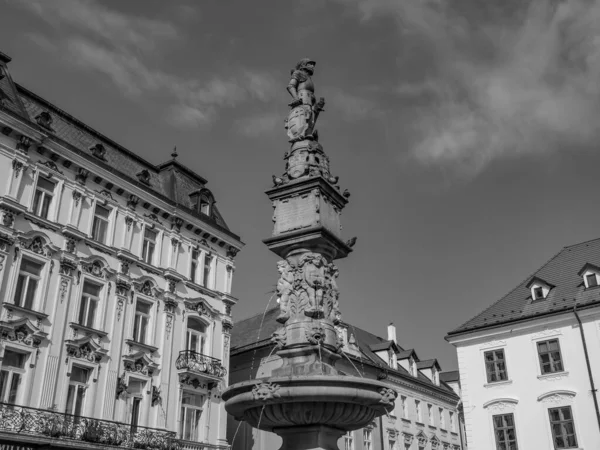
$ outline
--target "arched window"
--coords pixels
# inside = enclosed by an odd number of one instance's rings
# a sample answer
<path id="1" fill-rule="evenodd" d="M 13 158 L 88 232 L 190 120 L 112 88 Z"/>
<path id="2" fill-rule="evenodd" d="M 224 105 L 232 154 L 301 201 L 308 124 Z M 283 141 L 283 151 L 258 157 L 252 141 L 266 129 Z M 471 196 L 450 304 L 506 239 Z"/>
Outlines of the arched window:
<path id="1" fill-rule="evenodd" d="M 186 350 L 197 353 L 202 354 L 206 354 L 206 325 L 201 321 L 194 318 L 189 318 L 187 327 L 186 340 Z"/>

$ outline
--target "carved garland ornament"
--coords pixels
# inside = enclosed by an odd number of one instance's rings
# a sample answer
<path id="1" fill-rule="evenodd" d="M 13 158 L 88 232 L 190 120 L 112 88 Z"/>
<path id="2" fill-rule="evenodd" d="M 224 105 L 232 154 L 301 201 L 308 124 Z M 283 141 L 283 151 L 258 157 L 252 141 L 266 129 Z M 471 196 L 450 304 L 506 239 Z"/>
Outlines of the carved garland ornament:
<path id="1" fill-rule="evenodd" d="M 22 326 L 14 330 L 2 330 L 0 336 L 2 340 L 7 340 L 13 342 L 18 342 L 30 346 L 37 348 L 41 343 L 41 338 L 30 333 L 26 327 Z"/>

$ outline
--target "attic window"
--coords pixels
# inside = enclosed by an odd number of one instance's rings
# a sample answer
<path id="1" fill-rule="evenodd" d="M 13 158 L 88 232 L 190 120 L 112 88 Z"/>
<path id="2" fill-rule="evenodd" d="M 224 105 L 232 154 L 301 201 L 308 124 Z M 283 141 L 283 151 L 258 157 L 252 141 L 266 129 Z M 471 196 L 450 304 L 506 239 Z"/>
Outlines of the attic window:
<path id="1" fill-rule="evenodd" d="M 544 294 L 544 290 L 543 287 L 539 286 L 534 286 L 532 289 L 533 295 L 533 299 L 536 300 L 543 299 L 545 298 Z"/>
<path id="2" fill-rule="evenodd" d="M 202 214 L 209 215 L 210 215 L 210 203 L 209 203 L 207 198 L 203 196 L 201 197 L 200 198 L 199 206 L 199 210 Z"/>
<path id="3" fill-rule="evenodd" d="M 597 275 L 594 273 L 587 273 L 585 277 L 585 283 L 587 288 L 590 288 L 598 286 L 598 282 Z"/>

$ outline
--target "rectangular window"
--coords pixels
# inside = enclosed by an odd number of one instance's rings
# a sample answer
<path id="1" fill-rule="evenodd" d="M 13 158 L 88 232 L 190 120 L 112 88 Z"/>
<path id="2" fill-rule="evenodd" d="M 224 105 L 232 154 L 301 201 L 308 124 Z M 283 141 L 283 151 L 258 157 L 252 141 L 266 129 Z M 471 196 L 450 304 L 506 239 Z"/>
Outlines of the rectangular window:
<path id="1" fill-rule="evenodd" d="M 449 413 L 450 421 L 450 427 L 452 432 L 456 432 L 456 429 L 455 416 L 454 412 L 450 411 Z"/>
<path id="2" fill-rule="evenodd" d="M 441 429 L 446 429 L 446 425 L 444 413 L 444 409 L 443 408 L 439 408 L 439 421 L 440 425 L 439 425 Z"/>
<path id="3" fill-rule="evenodd" d="M 6 349 L 2 363 L 2 369 L 0 372 L 0 401 L 11 404 L 17 403 L 18 398 L 19 388 L 25 372 L 25 363 L 27 355 Z"/>
<path id="4" fill-rule="evenodd" d="M 422 413 L 421 406 L 421 402 L 417 400 L 415 400 L 415 405 L 417 420 L 417 422 L 423 423 Z"/>
<path id="5" fill-rule="evenodd" d="M 490 383 L 507 380 L 508 379 L 504 351 L 503 349 L 499 349 L 485 352 L 484 357 L 486 367 L 487 379 L 488 383 Z"/>
<path id="6" fill-rule="evenodd" d="M 207 254 L 206 253 L 204 261 L 203 280 L 203 286 L 208 288 L 212 287 L 210 282 L 212 265 L 213 258 L 211 255 Z"/>
<path id="7" fill-rule="evenodd" d="M 594 287 L 598 285 L 596 274 L 593 273 L 591 274 L 586 275 L 587 284 L 588 288 Z"/>
<path id="8" fill-rule="evenodd" d="M 85 280 L 83 287 L 78 319 L 79 324 L 90 328 L 94 328 L 96 314 L 100 298 L 101 287 Z"/>
<path id="9" fill-rule="evenodd" d="M 128 400 L 127 400 L 130 412 L 130 420 L 132 434 L 137 432 L 137 427 L 139 424 L 140 419 L 141 405 L 143 398 L 143 393 L 145 386 L 146 382 L 139 380 L 130 380 L 127 390 L 129 396 Z"/>
<path id="10" fill-rule="evenodd" d="M 25 258 L 24 257 L 21 261 L 14 300 L 14 304 L 29 309 L 33 309 L 34 304 L 38 287 L 40 285 L 41 273 L 43 265 Z"/>
<path id="11" fill-rule="evenodd" d="M 352 431 L 348 431 L 344 436 L 344 450 L 354 450 L 354 446 L 353 433 Z"/>
<path id="12" fill-rule="evenodd" d="M 200 395 L 183 391 L 182 398 L 181 412 L 180 431 L 181 439 L 198 442 L 200 439 L 200 420 L 202 413 L 202 409 L 204 401 L 204 397 Z"/>
<path id="13" fill-rule="evenodd" d="M 407 397 L 403 396 L 401 396 L 401 418 L 408 419 L 408 413 L 407 409 L 408 405 L 407 404 Z"/>
<path id="14" fill-rule="evenodd" d="M 495 415 L 492 417 L 496 439 L 496 450 L 518 450 L 514 420 L 513 414 L 505 414 L 503 415 Z"/>
<path id="15" fill-rule="evenodd" d="M 148 342 L 148 331 L 150 319 L 151 304 L 140 300 L 136 301 L 136 307 L 134 323 L 133 337 L 134 341 L 144 344 Z"/>
<path id="16" fill-rule="evenodd" d="M 198 250 L 192 250 L 191 260 L 190 275 L 190 279 L 193 283 L 197 283 L 198 281 L 198 269 L 200 253 Z"/>
<path id="17" fill-rule="evenodd" d="M 429 424 L 430 426 L 434 426 L 434 420 L 433 407 L 432 405 L 428 405 L 428 418 Z"/>
<path id="18" fill-rule="evenodd" d="M 549 409 L 550 422 L 555 449 L 560 449 L 577 448 L 577 441 L 574 427 L 574 423 L 571 408 L 570 406 Z"/>
<path id="19" fill-rule="evenodd" d="M 153 258 L 156 245 L 156 241 L 157 233 L 149 229 L 145 229 L 144 236 L 142 258 L 147 264 L 153 264 Z"/>
<path id="20" fill-rule="evenodd" d="M 47 219 L 51 203 L 54 195 L 55 183 L 41 176 L 38 179 L 34 197 L 33 210 L 34 214 L 44 219 Z"/>
<path id="21" fill-rule="evenodd" d="M 398 450 L 397 443 L 396 433 L 392 431 L 393 432 L 388 432 L 388 444 L 389 450 Z"/>
<path id="22" fill-rule="evenodd" d="M 544 292 L 542 287 L 538 286 L 536 287 L 534 287 L 533 292 L 534 296 L 534 300 L 543 299 L 544 297 Z"/>
<path id="23" fill-rule="evenodd" d="M 80 367 L 73 365 L 71 371 L 67 395 L 66 414 L 70 414 L 76 416 L 81 416 L 84 409 L 85 393 L 88 387 L 88 383 L 90 370 L 85 368 Z"/>
<path id="24" fill-rule="evenodd" d="M 553 339 L 546 341 L 537 343 L 537 346 L 541 371 L 542 374 L 560 372 L 564 371 L 558 339 Z"/>
<path id="25" fill-rule="evenodd" d="M 93 221 L 92 232 L 92 239 L 93 239 L 104 244 L 106 243 L 108 226 L 110 213 L 110 209 L 104 207 L 96 204 Z"/>
<path id="26" fill-rule="evenodd" d="M 372 450 L 372 429 L 370 428 L 364 428 L 363 431 L 363 449 L 366 450 Z"/>

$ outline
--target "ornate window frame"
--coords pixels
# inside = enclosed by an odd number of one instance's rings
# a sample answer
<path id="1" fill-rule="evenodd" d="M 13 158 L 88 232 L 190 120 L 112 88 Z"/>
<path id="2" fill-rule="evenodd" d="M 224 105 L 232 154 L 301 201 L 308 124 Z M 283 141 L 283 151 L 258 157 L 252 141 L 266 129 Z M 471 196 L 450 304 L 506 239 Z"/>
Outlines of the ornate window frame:
<path id="1" fill-rule="evenodd" d="M 70 382 L 70 377 L 74 366 L 76 366 L 89 370 L 90 376 L 86 390 L 86 396 L 82 416 L 92 416 L 91 411 L 96 399 L 97 387 L 97 381 L 100 369 L 100 365 L 81 359 L 69 358 L 66 362 L 65 374 L 63 380 L 64 385 L 60 401 L 61 408 L 62 412 L 66 411 L 68 396 L 68 390 Z"/>
<path id="2" fill-rule="evenodd" d="M 488 429 L 489 443 L 489 448 L 496 448 L 496 440 L 493 419 L 494 415 L 512 414 L 514 418 L 516 438 L 517 443 L 524 442 L 522 438 L 522 433 L 519 420 L 520 412 L 517 407 L 519 402 L 519 399 L 515 397 L 499 397 L 488 401 L 483 404 L 483 409 L 487 411 L 488 415 L 487 425 Z"/>
<path id="3" fill-rule="evenodd" d="M 27 211 L 33 215 L 35 215 L 33 208 L 39 177 L 41 175 L 55 183 L 55 187 L 51 204 L 46 218 L 40 218 L 40 219 L 52 222 L 57 222 L 59 212 L 62 201 L 62 195 L 64 190 L 65 184 L 64 178 L 58 175 L 58 169 L 55 165 L 50 171 L 51 164 L 55 164 L 48 160 L 46 164 L 39 162 L 34 165 L 30 166 L 32 170 L 33 174 L 32 192 L 30 193 L 27 205 Z"/>
<path id="4" fill-rule="evenodd" d="M 79 262 L 82 269 L 77 272 L 75 286 L 76 284 L 75 294 L 76 307 L 72 308 L 70 324 L 72 329 L 82 328 L 89 328 L 101 337 L 105 336 L 104 328 L 106 324 L 106 318 L 111 288 L 110 282 L 108 280 L 109 276 L 113 275 L 114 271 L 110 269 L 106 260 L 99 256 L 93 256 Z M 83 292 L 83 286 L 88 279 L 91 284 L 102 286 L 93 327 L 89 327 L 79 324 L 78 317 L 81 304 L 81 299 Z M 75 331 L 72 338 L 77 338 L 77 334 Z"/>
<path id="5" fill-rule="evenodd" d="M 548 410 L 552 408 L 559 407 L 570 406 L 573 419 L 574 427 L 578 442 L 580 441 L 583 435 L 580 423 L 582 422 L 581 417 L 585 417 L 580 414 L 577 401 L 576 403 L 574 398 L 578 395 L 576 391 L 564 389 L 555 389 L 546 392 L 538 396 L 537 399 L 539 406 L 539 414 L 544 418 L 546 435 L 547 448 L 554 448 L 549 414 Z"/>
<path id="6" fill-rule="evenodd" d="M 4 355 L 6 350 L 12 351 L 16 353 L 26 354 L 21 383 L 15 404 L 25 404 L 25 396 L 28 390 L 28 386 L 31 384 L 34 371 L 32 369 L 35 365 L 37 358 L 37 351 L 31 347 L 26 346 L 21 342 L 10 341 L 5 344 L 0 345 L 0 369 L 4 368 Z"/>
<path id="7" fill-rule="evenodd" d="M 114 244 L 114 236 L 116 219 L 119 206 L 117 202 L 113 200 L 112 201 L 105 197 L 96 194 L 92 199 L 90 207 L 88 226 L 86 232 L 86 236 L 93 241 L 106 246 L 112 247 Z M 106 237 L 104 242 L 95 241 L 93 235 L 93 228 L 96 206 L 100 206 L 110 210 L 108 220 Z"/>

